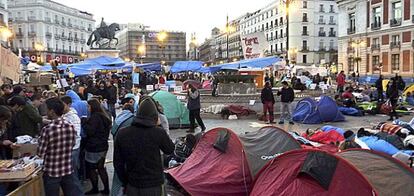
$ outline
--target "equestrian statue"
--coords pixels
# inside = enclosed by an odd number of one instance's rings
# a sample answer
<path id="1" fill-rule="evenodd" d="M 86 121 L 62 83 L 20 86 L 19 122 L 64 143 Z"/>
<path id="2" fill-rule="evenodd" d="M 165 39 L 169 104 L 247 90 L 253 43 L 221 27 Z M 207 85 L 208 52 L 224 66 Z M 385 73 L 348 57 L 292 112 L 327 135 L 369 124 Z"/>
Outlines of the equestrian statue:
<path id="1" fill-rule="evenodd" d="M 118 44 L 118 40 L 115 36 L 116 32 L 120 30 L 120 25 L 116 23 L 112 23 L 108 27 L 104 21 L 103 17 L 101 21 L 100 27 L 93 31 L 89 37 L 89 38 L 86 44 L 92 48 L 104 49 L 113 48 Z"/>

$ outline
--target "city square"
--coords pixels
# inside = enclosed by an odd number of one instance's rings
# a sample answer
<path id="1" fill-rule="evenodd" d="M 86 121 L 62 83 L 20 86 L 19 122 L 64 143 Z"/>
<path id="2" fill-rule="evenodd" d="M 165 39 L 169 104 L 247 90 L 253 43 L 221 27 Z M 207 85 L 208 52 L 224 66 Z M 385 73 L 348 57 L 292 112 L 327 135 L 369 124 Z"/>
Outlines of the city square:
<path id="1" fill-rule="evenodd" d="M 173 196 L 246 195 L 414 195 L 414 189 L 414 30 L 414 0 L 258 0 L 254 2 L 246 0 L 210 1 L 171 1 L 155 0 L 150 2 L 81 0 L 0 0 L 0 195 L 17 196 L 91 195 L 134 196 L 169 195 Z"/>

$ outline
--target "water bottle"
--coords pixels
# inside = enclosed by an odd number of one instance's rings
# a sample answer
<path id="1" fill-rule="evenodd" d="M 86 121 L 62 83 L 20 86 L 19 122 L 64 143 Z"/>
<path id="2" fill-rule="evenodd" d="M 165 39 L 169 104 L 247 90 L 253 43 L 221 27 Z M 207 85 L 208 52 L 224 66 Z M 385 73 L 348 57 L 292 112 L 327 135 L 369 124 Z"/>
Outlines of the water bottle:
<path id="1" fill-rule="evenodd" d="M 178 164 L 176 160 L 174 158 L 170 160 L 169 163 L 169 168 L 171 168 L 177 165 Z"/>

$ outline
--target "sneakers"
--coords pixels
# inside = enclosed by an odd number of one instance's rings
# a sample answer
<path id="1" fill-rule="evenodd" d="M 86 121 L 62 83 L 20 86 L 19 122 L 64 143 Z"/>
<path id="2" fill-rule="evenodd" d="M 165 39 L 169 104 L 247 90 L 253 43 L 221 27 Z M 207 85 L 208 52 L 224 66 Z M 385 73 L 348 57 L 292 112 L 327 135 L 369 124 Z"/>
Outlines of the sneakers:
<path id="1" fill-rule="evenodd" d="M 273 121 L 269 121 L 268 124 L 275 124 L 275 122 Z"/>
<path id="2" fill-rule="evenodd" d="M 289 122 L 290 125 L 294 125 L 294 122 L 292 121 Z"/>
<path id="3" fill-rule="evenodd" d="M 284 124 L 284 123 L 285 122 L 281 121 L 277 124 L 281 125 Z"/>

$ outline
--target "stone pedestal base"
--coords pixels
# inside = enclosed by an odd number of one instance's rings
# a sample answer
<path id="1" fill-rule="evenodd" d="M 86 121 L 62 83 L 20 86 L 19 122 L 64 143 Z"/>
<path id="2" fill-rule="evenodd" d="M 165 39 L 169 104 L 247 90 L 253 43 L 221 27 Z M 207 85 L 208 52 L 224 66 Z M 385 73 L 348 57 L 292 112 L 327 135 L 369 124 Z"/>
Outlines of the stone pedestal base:
<path id="1" fill-rule="evenodd" d="M 112 49 L 93 49 L 86 51 L 87 58 L 95 58 L 101 56 L 107 56 L 116 58 L 119 57 L 120 50 Z"/>
<path id="2" fill-rule="evenodd" d="M 256 94 L 256 87 L 254 83 L 234 83 L 224 84 L 220 83 L 218 86 L 218 93 L 219 95 L 228 94 L 226 95 L 233 94 Z"/>

